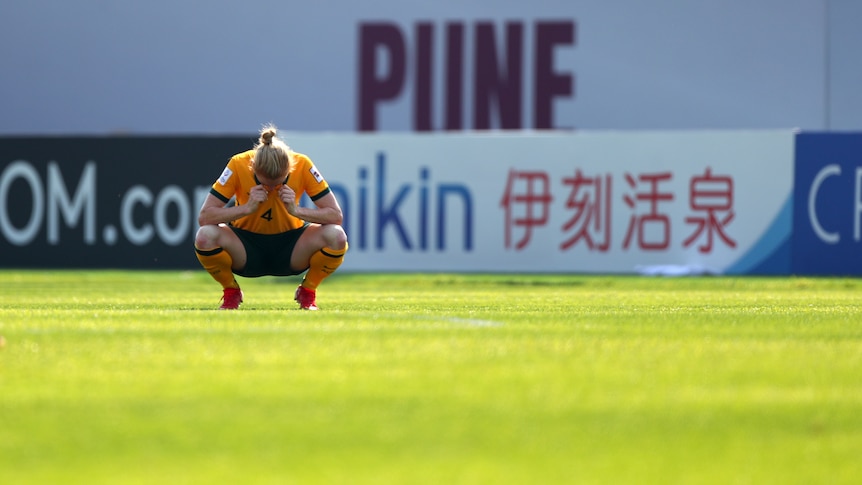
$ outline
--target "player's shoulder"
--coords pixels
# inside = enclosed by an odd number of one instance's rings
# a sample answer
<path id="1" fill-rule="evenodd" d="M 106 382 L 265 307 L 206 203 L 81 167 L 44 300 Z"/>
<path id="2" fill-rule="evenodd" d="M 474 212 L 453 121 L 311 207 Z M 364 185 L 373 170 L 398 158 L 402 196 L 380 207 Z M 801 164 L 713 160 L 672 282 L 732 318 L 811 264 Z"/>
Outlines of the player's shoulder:
<path id="1" fill-rule="evenodd" d="M 233 164 L 241 166 L 251 165 L 251 162 L 254 154 L 254 150 L 248 150 L 243 152 L 238 153 L 232 156 L 229 161 L 229 164 Z"/>
<path id="2" fill-rule="evenodd" d="M 296 152 L 292 152 L 291 155 L 293 159 L 294 164 L 300 167 L 313 165 L 313 163 L 310 158 L 310 157 L 305 154 Z"/>
<path id="3" fill-rule="evenodd" d="M 300 153 L 293 152 L 292 155 L 293 160 L 291 164 L 291 173 L 296 173 L 301 174 L 303 180 L 312 184 L 326 184 L 322 176 L 309 157 Z M 317 182 L 312 182 L 310 176 Z"/>

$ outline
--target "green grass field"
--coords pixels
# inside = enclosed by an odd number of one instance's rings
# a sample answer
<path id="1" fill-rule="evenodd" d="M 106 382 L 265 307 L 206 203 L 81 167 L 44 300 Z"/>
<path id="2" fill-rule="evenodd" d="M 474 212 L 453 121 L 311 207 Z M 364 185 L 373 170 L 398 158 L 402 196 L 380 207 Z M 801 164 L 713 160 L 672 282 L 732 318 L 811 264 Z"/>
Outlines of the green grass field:
<path id="1" fill-rule="evenodd" d="M 203 272 L 34 272 L 0 270 L 0 333 L 6 340 L 0 352 L 0 484 L 374 483 L 435 484 L 645 483 L 650 484 L 849 484 L 862 482 L 862 281 L 856 279 L 501 275 L 393 275 L 335 274 L 318 292 L 319 312 L 300 312 L 291 298 L 298 278 L 241 279 L 246 301 L 238 312 L 216 312 L 221 289 Z"/>

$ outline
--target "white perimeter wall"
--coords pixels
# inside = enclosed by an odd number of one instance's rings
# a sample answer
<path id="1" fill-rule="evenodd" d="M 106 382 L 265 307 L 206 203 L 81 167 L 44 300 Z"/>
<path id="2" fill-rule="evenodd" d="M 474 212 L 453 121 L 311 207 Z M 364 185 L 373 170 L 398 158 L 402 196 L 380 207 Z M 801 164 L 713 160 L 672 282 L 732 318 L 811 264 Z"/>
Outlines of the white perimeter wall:
<path id="1" fill-rule="evenodd" d="M 416 23 L 430 23 L 435 32 L 432 106 L 436 130 L 442 125 L 444 56 L 442 33 L 447 22 L 461 23 L 465 29 L 464 107 L 467 112 L 474 95 L 469 88 L 475 76 L 472 37 L 477 22 L 493 21 L 502 51 L 505 22 L 517 22 L 524 28 L 522 77 L 524 126 L 531 126 L 534 101 L 529 91 L 534 73 L 535 26 L 539 21 L 558 20 L 575 24 L 575 42 L 555 48 L 553 59 L 554 72 L 572 78 L 572 95 L 554 98 L 554 128 L 605 129 L 862 129 L 862 65 L 857 58 L 862 46 L 862 2 L 847 0 L 726 0 L 680 1 L 523 0 L 408 2 L 398 0 L 294 2 L 278 0 L 158 0 L 143 2 L 32 0 L 3 2 L 0 8 L 0 134 L 213 133 L 249 133 L 270 121 L 292 131 L 353 131 L 357 129 L 359 26 L 369 22 L 393 23 L 404 36 L 407 60 L 406 80 L 397 97 L 377 106 L 381 131 L 411 131 L 414 112 Z M 463 114 L 469 127 L 470 112 Z"/>

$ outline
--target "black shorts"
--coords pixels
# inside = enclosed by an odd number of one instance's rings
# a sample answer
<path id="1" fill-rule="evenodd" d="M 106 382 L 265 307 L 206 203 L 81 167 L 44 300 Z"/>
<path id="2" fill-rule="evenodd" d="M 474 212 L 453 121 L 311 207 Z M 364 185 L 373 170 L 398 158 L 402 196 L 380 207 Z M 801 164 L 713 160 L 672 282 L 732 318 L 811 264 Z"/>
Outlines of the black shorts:
<path id="1" fill-rule="evenodd" d="M 284 233 L 270 235 L 254 233 L 231 226 L 231 230 L 239 237 L 245 249 L 247 256 L 246 266 L 240 270 L 234 270 L 235 274 L 245 277 L 274 276 L 288 276 L 303 273 L 307 268 L 292 270 L 290 262 L 292 253 L 298 240 L 307 228 L 307 224 L 300 228 L 288 231 Z"/>

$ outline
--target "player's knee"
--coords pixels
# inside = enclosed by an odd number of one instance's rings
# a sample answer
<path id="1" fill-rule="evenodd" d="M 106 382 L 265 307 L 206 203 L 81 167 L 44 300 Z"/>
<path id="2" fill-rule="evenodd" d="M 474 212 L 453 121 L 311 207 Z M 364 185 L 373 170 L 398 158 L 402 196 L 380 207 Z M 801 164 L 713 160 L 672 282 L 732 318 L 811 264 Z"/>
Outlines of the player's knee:
<path id="1" fill-rule="evenodd" d="M 324 238 L 328 247 L 335 249 L 343 249 L 347 243 L 347 236 L 342 226 L 338 225 L 327 225 L 324 229 Z"/>
<path id="2" fill-rule="evenodd" d="M 220 232 L 217 226 L 211 225 L 200 226 L 195 237 L 195 246 L 202 249 L 207 249 L 217 247 L 219 244 L 219 238 Z"/>

